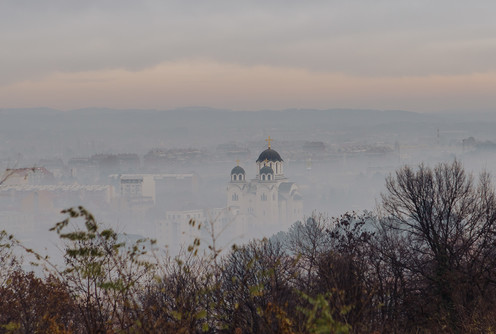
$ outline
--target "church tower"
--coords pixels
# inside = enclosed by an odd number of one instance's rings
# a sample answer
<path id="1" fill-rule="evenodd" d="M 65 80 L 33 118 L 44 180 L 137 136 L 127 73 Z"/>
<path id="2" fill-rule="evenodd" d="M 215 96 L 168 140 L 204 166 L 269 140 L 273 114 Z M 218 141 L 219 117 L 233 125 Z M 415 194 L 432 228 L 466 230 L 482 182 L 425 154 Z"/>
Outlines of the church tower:
<path id="1" fill-rule="evenodd" d="M 283 172 L 283 160 L 277 151 L 271 149 L 271 142 L 274 140 L 269 137 L 265 140 L 268 142 L 268 148 L 261 153 L 256 161 L 258 171 L 257 178 L 261 178 L 265 174 L 260 171 L 265 167 L 270 167 L 273 172 L 273 177 L 278 180 L 286 179 Z"/>
<path id="2" fill-rule="evenodd" d="M 266 140 L 269 146 L 261 153 L 256 161 L 256 177 L 250 181 L 246 181 L 246 174 L 243 168 L 239 166 L 239 160 L 236 167 L 231 170 L 231 178 L 227 188 L 227 205 L 231 212 L 234 216 L 237 223 L 245 223 L 256 226 L 256 225 L 271 226 L 275 227 L 280 226 L 289 225 L 302 218 L 302 199 L 296 184 L 288 181 L 284 174 L 283 163 L 284 162 L 278 152 L 271 148 L 271 142 L 274 140 L 269 137 Z"/>
<path id="3" fill-rule="evenodd" d="M 239 166 L 239 161 L 238 159 L 237 164 L 231 171 L 231 179 L 228 185 L 228 193 L 227 204 L 229 208 L 234 211 L 233 214 L 238 214 L 241 208 L 240 204 L 243 198 L 243 192 L 247 189 L 245 189 L 247 185 L 246 181 L 245 170 Z"/>

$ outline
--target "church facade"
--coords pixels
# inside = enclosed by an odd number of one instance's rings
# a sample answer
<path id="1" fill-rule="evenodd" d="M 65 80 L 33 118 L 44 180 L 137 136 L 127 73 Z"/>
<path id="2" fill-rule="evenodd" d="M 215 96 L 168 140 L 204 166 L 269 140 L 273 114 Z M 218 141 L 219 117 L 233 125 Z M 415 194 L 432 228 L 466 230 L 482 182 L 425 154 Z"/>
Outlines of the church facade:
<path id="1" fill-rule="evenodd" d="M 266 141 L 268 142 L 268 148 L 261 153 L 256 161 L 256 174 L 255 178 L 248 180 L 244 169 L 239 164 L 232 169 L 230 181 L 227 188 L 227 207 L 233 217 L 236 224 L 241 224 L 245 226 L 256 226 L 261 224 L 265 226 L 287 226 L 302 218 L 302 212 L 303 208 L 302 197 L 295 183 L 289 181 L 284 174 L 284 162 L 278 152 L 271 148 L 271 141 L 270 136 Z"/>

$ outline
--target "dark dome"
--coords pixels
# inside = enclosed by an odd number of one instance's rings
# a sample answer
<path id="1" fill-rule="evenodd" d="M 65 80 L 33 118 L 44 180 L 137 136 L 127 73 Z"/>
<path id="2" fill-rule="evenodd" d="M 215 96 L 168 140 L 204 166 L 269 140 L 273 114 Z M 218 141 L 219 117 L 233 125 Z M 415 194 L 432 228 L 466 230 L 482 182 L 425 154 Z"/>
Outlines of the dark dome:
<path id="1" fill-rule="evenodd" d="M 268 166 L 264 166 L 264 167 L 260 169 L 260 174 L 274 174 L 274 172 L 272 168 Z"/>
<path id="2" fill-rule="evenodd" d="M 256 161 L 257 162 L 262 162 L 266 160 L 270 162 L 279 162 L 283 161 L 278 152 L 270 148 L 268 148 L 260 154 L 260 155 Z"/>
<path id="3" fill-rule="evenodd" d="M 245 174 L 245 170 L 241 167 L 239 166 L 237 166 L 233 168 L 231 172 L 231 175 L 236 174 Z"/>

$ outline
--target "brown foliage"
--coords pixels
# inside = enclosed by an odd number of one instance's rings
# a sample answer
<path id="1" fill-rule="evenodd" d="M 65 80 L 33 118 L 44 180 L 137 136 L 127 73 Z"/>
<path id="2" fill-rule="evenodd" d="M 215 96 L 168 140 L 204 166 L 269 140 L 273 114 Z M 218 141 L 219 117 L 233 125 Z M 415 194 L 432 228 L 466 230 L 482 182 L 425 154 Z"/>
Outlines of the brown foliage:
<path id="1" fill-rule="evenodd" d="M 8 279 L 6 284 L 0 288 L 0 324 L 4 325 L 4 331 L 8 328 L 16 328 L 16 333 L 70 333 L 76 331 L 80 320 L 77 308 L 74 301 L 69 294 L 65 286 L 59 281 L 53 277 L 50 277 L 45 280 L 35 277 L 33 273 L 25 273 L 21 271 L 15 271 Z"/>

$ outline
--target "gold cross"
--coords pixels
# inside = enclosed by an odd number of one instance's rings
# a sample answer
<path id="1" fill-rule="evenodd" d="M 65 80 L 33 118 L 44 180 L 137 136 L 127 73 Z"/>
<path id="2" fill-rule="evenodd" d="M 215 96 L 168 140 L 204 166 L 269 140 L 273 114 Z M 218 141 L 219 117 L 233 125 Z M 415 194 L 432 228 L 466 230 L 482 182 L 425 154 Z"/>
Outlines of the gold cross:
<path id="1" fill-rule="evenodd" d="M 268 147 L 270 150 L 271 146 L 271 141 L 272 141 L 274 140 L 270 138 L 270 137 L 269 135 L 268 139 L 264 140 L 268 142 Z"/>
<path id="2" fill-rule="evenodd" d="M 267 157 L 264 161 L 264 166 L 266 166 L 268 162 L 268 161 Z M 269 147 L 270 149 L 270 146 Z"/>
<path id="3" fill-rule="evenodd" d="M 239 165 L 240 160 L 238 159 L 236 161 L 238 167 Z"/>

